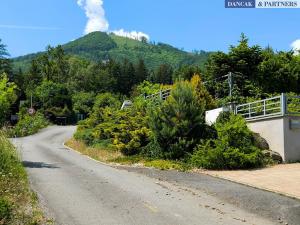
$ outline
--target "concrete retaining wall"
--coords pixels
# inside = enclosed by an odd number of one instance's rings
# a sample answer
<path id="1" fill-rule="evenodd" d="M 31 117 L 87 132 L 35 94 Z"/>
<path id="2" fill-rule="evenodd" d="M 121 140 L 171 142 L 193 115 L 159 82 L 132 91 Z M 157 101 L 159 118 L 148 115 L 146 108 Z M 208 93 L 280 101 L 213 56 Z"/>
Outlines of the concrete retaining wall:
<path id="1" fill-rule="evenodd" d="M 298 124 L 300 124 L 300 117 L 285 116 L 281 117 L 260 120 L 258 121 L 253 121 L 248 123 L 248 126 L 253 132 L 258 133 L 264 138 L 266 139 L 269 144 L 271 150 L 278 152 L 282 157 L 285 162 L 292 162 L 300 160 L 300 125 L 298 128 Z"/>

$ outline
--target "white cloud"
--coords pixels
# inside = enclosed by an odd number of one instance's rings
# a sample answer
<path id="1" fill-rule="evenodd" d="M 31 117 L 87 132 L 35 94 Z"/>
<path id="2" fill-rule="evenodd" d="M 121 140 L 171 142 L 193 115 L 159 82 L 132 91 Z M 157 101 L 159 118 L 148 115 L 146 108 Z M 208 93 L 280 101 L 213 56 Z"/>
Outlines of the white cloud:
<path id="1" fill-rule="evenodd" d="M 295 55 L 298 55 L 300 52 L 300 39 L 296 40 L 295 40 L 291 45 L 292 48 L 295 53 Z"/>
<path id="2" fill-rule="evenodd" d="M 85 13 L 88 19 L 85 29 L 84 33 L 87 34 L 96 31 L 101 31 L 103 32 L 108 31 L 109 25 L 109 24 L 105 17 L 105 12 L 103 6 L 103 1 L 101 0 L 77 0 L 77 4 L 85 10 Z"/>
<path id="3" fill-rule="evenodd" d="M 128 32 L 123 29 L 121 29 L 119 30 L 110 32 L 113 33 L 116 35 L 129 38 L 137 40 L 142 40 L 142 37 L 146 38 L 148 40 L 150 39 L 149 35 L 145 34 L 146 33 L 134 31 Z"/>
<path id="4" fill-rule="evenodd" d="M 119 36 L 121 36 L 133 39 L 140 40 L 144 37 L 148 40 L 150 39 L 149 35 L 146 34 L 142 32 L 135 31 L 131 31 L 129 32 L 122 29 L 114 31 L 109 31 L 109 24 L 105 16 L 105 11 L 103 7 L 103 0 L 77 0 L 77 2 L 78 6 L 79 6 L 85 10 L 85 13 L 88 19 L 85 29 L 84 34 L 87 34 L 96 31 L 100 31 L 104 32 L 113 33 Z"/>

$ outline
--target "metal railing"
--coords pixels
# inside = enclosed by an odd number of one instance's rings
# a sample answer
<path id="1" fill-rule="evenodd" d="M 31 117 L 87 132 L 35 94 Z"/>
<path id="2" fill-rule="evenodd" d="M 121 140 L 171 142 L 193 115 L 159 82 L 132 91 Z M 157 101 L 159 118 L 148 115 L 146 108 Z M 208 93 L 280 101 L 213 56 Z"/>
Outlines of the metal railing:
<path id="1" fill-rule="evenodd" d="M 171 93 L 171 89 L 167 89 L 165 90 L 161 90 L 157 93 L 145 96 L 145 99 L 149 99 L 153 100 L 156 99 L 165 100 L 169 97 Z"/>
<path id="2" fill-rule="evenodd" d="M 235 108 L 235 113 L 241 115 L 248 121 L 261 119 L 281 116 L 288 115 L 299 115 L 300 117 L 300 96 L 288 96 L 285 94 L 280 94 L 282 95 L 270 98 L 249 103 L 238 105 Z"/>
<path id="3" fill-rule="evenodd" d="M 300 96 L 286 96 L 286 113 L 284 114 L 291 115 L 300 116 Z"/>

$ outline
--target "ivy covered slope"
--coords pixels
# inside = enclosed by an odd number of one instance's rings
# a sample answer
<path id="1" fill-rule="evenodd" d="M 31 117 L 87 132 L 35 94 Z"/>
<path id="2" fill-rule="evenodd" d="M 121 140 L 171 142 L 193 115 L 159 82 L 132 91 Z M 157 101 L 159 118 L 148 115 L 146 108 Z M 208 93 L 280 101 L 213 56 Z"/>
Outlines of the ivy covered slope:
<path id="1" fill-rule="evenodd" d="M 203 66 L 207 59 L 210 53 L 202 51 L 195 53 L 191 53 L 183 51 L 169 45 L 160 43 L 155 44 L 151 43 L 143 42 L 127 38 L 101 32 L 94 32 L 63 45 L 64 50 L 69 54 L 79 56 L 93 61 L 104 60 L 111 58 L 120 61 L 126 58 L 135 64 L 140 59 L 144 60 L 148 68 L 153 69 L 164 63 L 169 64 L 174 67 L 177 67 L 181 65 L 197 65 Z M 36 57 L 39 53 L 22 56 L 14 59 L 14 64 L 15 68 L 20 68 L 25 69 L 29 67 L 32 59 Z"/>

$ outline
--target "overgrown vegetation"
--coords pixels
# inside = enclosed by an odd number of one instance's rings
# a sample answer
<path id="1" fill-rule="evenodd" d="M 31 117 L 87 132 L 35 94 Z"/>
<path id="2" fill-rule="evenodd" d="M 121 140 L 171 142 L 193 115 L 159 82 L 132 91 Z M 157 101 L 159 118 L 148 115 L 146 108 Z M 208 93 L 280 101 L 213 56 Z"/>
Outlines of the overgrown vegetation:
<path id="1" fill-rule="evenodd" d="M 42 113 L 38 112 L 33 115 L 29 115 L 26 111 L 21 111 L 19 114 L 19 120 L 15 127 L 10 132 L 10 136 L 22 137 L 31 135 L 36 133 L 41 129 L 47 127 L 49 124 L 48 120 L 46 119 Z"/>
<path id="2" fill-rule="evenodd" d="M 15 92 L 17 87 L 16 86 L 16 85 L 10 82 L 6 74 L 4 73 L 1 75 L 0 73 L 0 127 L 2 126 L 7 119 L 8 116 L 10 111 L 10 107 L 15 101 L 17 97 Z"/>
<path id="3" fill-rule="evenodd" d="M 0 132 L 0 200 L 0 224 L 6 225 L 7 224 L 44 224 L 47 222 L 44 218 L 42 214 L 39 210 L 37 206 L 36 198 L 33 194 L 28 187 L 28 182 L 26 173 L 15 149 L 5 136 L 3 132 Z"/>
<path id="4" fill-rule="evenodd" d="M 253 134 L 248 128 L 245 120 L 241 116 L 237 116 L 232 114 L 227 118 L 221 114 L 221 116 L 215 125 L 215 128 L 217 132 L 217 136 L 216 139 L 208 139 L 204 141 L 196 147 L 195 151 L 191 158 L 191 162 L 194 166 L 199 167 L 211 169 L 245 169 L 259 167 L 263 165 L 264 158 L 260 149 L 256 147 L 254 141 Z"/>
<path id="5" fill-rule="evenodd" d="M 258 45 L 250 46 L 247 38 L 243 33 L 237 46 L 230 46 L 228 53 L 221 52 L 211 53 L 205 65 L 197 61 L 204 53 L 187 54 L 169 45 L 141 42 L 99 32 L 95 32 L 65 45 L 53 48 L 49 46 L 46 52 L 22 58 L 26 60 L 30 59 L 30 64 L 26 70 L 18 69 L 13 70 L 4 45 L 0 45 L 3 59 L 0 64 L 0 71 L 7 73 L 0 78 L 0 90 L 5 93 L 0 95 L 0 104 L 2 104 L 3 123 L 8 121 L 10 115 L 20 112 L 20 102 L 25 109 L 32 105 L 39 113 L 33 117 L 21 112 L 19 120 L 15 127 L 15 133 L 19 136 L 28 135 L 47 125 L 43 115 L 53 123 L 62 124 L 76 124 L 78 119 L 86 119 L 78 123 L 78 129 L 74 137 L 88 146 L 110 148 L 125 156 L 119 160 L 144 159 L 178 161 L 200 167 L 220 169 L 251 168 L 264 165 L 264 161 L 260 150 L 256 148 L 252 136 L 243 119 L 235 116 L 224 116 L 213 126 L 206 126 L 204 119 L 205 111 L 230 102 L 241 103 L 274 95 L 283 92 L 299 93 L 300 71 L 300 56 L 289 52 L 276 52 L 269 47 L 264 49 Z M 165 102 L 158 99 L 145 99 L 145 96 L 157 93 L 164 89 L 171 89 L 171 95 Z M 229 90 L 228 79 L 224 75 L 233 72 L 232 95 L 228 97 Z M 133 101 L 133 106 L 124 110 L 119 110 L 125 98 Z M 290 104 L 293 110 L 297 108 L 298 100 L 293 100 Z"/>
<path id="6" fill-rule="evenodd" d="M 79 124 L 78 129 L 74 136 L 77 142 L 83 141 L 86 145 L 93 146 L 98 145 L 103 146 L 103 142 L 113 150 L 123 154 L 109 161 L 125 164 L 132 163 L 142 163 L 143 165 L 164 168 L 188 168 L 192 166 L 213 169 L 230 169 L 251 168 L 263 166 L 264 160 L 261 150 L 255 147 L 253 133 L 247 128 L 246 121 L 238 115 L 222 114 L 214 126 L 205 125 L 204 114 L 207 109 L 213 108 L 215 104 L 211 95 L 207 91 L 198 75 L 194 75 L 190 81 L 178 81 L 172 87 L 171 96 L 161 103 L 159 99 L 153 100 L 142 100 L 142 105 L 139 93 L 145 90 L 151 93 L 150 88 L 158 88 L 150 83 L 143 83 L 135 88 L 134 106 L 125 110 L 121 110 L 113 104 L 118 102 L 117 98 L 107 93 L 96 96 L 101 100 L 96 104 L 89 118 Z"/>

